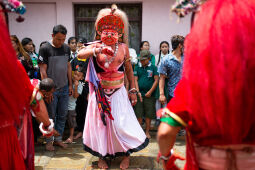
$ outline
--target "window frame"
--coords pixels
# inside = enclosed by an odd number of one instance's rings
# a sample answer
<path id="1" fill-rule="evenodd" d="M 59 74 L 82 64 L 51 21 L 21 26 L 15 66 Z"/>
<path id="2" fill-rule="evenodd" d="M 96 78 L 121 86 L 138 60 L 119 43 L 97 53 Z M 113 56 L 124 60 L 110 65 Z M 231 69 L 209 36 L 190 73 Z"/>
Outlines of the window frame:
<path id="1" fill-rule="evenodd" d="M 86 8 L 98 8 L 100 5 L 101 9 L 102 9 L 106 7 L 110 7 L 112 3 L 103 3 L 97 4 L 93 3 L 75 3 L 74 5 L 73 3 L 74 14 L 75 36 L 78 37 L 78 23 L 81 22 L 91 22 L 95 23 L 96 19 L 96 15 L 95 17 L 76 17 L 78 16 L 77 11 L 78 13 L 78 8 L 80 8 L 84 6 Z M 124 6 L 127 7 L 136 7 L 138 8 L 139 16 L 137 17 L 128 17 L 129 23 L 132 22 L 137 22 L 140 29 L 139 31 L 140 35 L 139 41 L 141 42 L 142 36 L 142 3 L 140 2 L 136 3 L 116 3 L 116 4 L 120 9 Z M 137 49 L 139 48 L 138 46 Z"/>

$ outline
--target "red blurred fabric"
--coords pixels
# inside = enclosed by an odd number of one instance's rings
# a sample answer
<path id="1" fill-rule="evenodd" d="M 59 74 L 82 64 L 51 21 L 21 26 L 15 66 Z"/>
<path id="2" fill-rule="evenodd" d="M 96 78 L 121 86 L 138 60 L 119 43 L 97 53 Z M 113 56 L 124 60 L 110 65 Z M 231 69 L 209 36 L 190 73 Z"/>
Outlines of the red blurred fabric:
<path id="1" fill-rule="evenodd" d="M 18 140 L 17 129 L 21 127 L 21 121 L 24 115 L 28 113 L 30 100 L 32 94 L 33 88 L 30 83 L 30 81 L 22 65 L 17 59 L 15 52 L 12 46 L 7 28 L 4 21 L 2 17 L 0 17 L 0 60 L 1 58 L 0 67 L 0 89 L 1 93 L 0 100 L 1 111 L 0 118 L 0 138 L 1 136 L 0 145 L 0 169 L 18 169 L 20 170 L 25 169 L 24 159 L 22 156 L 21 148 Z M 27 115 L 28 119 L 28 123 L 31 115 Z M 32 134 L 27 134 L 31 137 Z M 31 154 L 29 156 L 31 159 Z M 27 127 L 30 128 L 30 126 Z"/>
<path id="2" fill-rule="evenodd" d="M 205 3 L 196 17 L 195 22 L 190 33 L 185 40 L 185 56 L 183 70 L 183 77 L 176 89 L 175 96 L 167 106 L 170 110 L 180 116 L 188 125 L 187 130 L 190 134 L 190 138 L 188 138 L 187 151 L 187 162 L 186 169 L 197 169 L 195 160 L 195 156 L 191 146 L 194 142 L 200 145 L 206 146 L 215 145 L 243 144 L 255 144 L 255 42 L 255 1 L 225 0 L 212 0 Z"/>

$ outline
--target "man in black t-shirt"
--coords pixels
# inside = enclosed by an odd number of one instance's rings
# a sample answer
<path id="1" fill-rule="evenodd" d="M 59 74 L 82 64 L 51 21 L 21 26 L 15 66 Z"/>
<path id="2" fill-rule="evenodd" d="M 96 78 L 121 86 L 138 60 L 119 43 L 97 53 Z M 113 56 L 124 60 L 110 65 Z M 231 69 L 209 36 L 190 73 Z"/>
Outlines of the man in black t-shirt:
<path id="1" fill-rule="evenodd" d="M 55 138 L 54 144 L 58 145 L 64 148 L 68 146 L 62 142 L 62 135 L 64 130 L 68 108 L 67 107 L 68 105 L 69 95 L 72 95 L 73 90 L 72 85 L 72 77 L 71 79 L 72 70 L 70 62 L 71 58 L 70 57 L 70 47 L 64 43 L 66 36 L 67 32 L 66 28 L 62 25 L 56 25 L 53 29 L 52 40 L 42 45 L 39 51 L 39 56 L 38 61 L 40 64 L 40 68 L 41 78 L 44 79 L 48 77 L 53 79 L 56 86 L 56 90 L 54 93 L 52 98 L 46 101 L 49 104 L 47 105 L 48 109 L 49 117 L 53 119 L 55 124 L 55 128 L 61 135 Z M 54 151 L 53 138 L 46 138 L 46 150 Z"/>

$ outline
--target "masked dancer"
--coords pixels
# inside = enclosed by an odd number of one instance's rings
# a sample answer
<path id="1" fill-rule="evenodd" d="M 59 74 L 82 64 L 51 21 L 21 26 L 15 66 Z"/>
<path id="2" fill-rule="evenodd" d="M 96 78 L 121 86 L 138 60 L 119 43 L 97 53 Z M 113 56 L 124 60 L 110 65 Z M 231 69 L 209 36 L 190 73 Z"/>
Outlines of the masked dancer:
<path id="1" fill-rule="evenodd" d="M 132 106 L 136 104 L 137 100 L 136 96 L 137 92 L 135 88 L 133 72 L 127 43 L 128 43 L 128 21 L 127 17 L 123 11 L 117 9 L 116 5 L 113 5 L 111 9 L 110 8 L 102 9 L 99 13 L 95 22 L 96 36 L 96 41 L 87 47 L 81 50 L 78 55 L 79 58 L 90 58 L 90 61 L 86 77 L 86 80 L 90 82 L 90 92 L 83 136 L 84 149 L 94 155 L 99 157 L 98 168 L 108 168 L 105 158 L 109 157 L 112 158 L 119 156 L 125 156 L 120 164 L 120 169 L 127 169 L 129 165 L 129 156 L 132 152 L 136 152 L 146 147 L 149 141 L 139 124 L 134 113 Z M 127 92 L 124 86 L 124 72 L 126 73 L 131 89 Z"/>

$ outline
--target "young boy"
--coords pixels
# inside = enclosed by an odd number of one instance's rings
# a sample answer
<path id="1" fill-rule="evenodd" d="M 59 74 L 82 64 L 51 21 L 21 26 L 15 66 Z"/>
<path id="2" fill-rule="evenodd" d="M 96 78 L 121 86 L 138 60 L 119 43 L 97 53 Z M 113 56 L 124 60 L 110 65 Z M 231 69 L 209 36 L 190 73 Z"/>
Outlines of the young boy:
<path id="1" fill-rule="evenodd" d="M 64 142 L 67 143 L 72 143 L 73 141 L 74 129 L 77 125 L 76 120 L 76 110 L 75 112 L 76 105 L 76 101 L 79 96 L 80 95 L 81 95 L 83 88 L 83 83 L 79 81 L 82 80 L 83 80 L 85 75 L 85 71 L 83 67 L 79 66 L 75 72 L 74 73 L 72 79 L 73 77 L 73 95 L 69 97 L 68 110 L 67 120 L 70 130 L 70 134 L 69 138 Z"/>
<path id="2" fill-rule="evenodd" d="M 76 110 L 75 108 L 77 115 L 76 117 L 77 121 L 77 127 L 76 129 L 78 132 L 74 138 L 75 139 L 81 138 L 82 136 L 85 122 L 85 118 L 87 109 L 88 99 L 88 95 L 89 91 L 88 82 L 80 81 L 84 83 L 82 92 L 77 99 L 76 104 Z"/>
<path id="3" fill-rule="evenodd" d="M 137 118 L 140 124 L 142 124 L 142 120 L 143 116 L 145 117 L 146 129 L 146 137 L 151 138 L 150 134 L 149 133 L 151 121 L 151 119 L 155 118 L 155 114 L 156 112 L 155 107 L 155 103 L 156 101 L 154 92 L 158 84 L 159 76 L 158 72 L 157 71 L 157 67 L 151 64 L 150 61 L 150 52 L 147 50 L 142 50 L 140 54 L 140 58 L 141 66 L 136 65 L 135 70 L 134 68 L 135 84 L 138 92 L 138 96 L 139 98 L 134 108 Z"/>
<path id="4" fill-rule="evenodd" d="M 77 125 L 76 129 L 78 132 L 74 138 L 74 139 L 78 139 L 78 138 L 82 137 L 84 127 L 85 119 L 87 108 L 88 101 L 87 98 L 89 91 L 89 89 L 88 82 L 85 82 L 85 80 L 81 81 L 84 82 L 83 89 L 81 94 L 77 99 L 76 104 L 76 108 L 75 110 L 77 115 L 76 117 Z M 89 61 L 88 59 L 81 59 L 77 57 L 71 61 L 72 73 L 77 70 L 78 67 L 83 67 L 84 70 L 87 71 L 87 68 Z M 85 71 L 84 77 L 86 76 L 86 72 Z"/>
<path id="5" fill-rule="evenodd" d="M 41 81 L 37 79 L 32 79 L 30 80 L 32 85 L 37 88 L 38 88 L 42 96 L 44 101 L 47 103 L 48 103 L 52 100 L 53 96 L 53 93 L 55 89 L 55 85 L 52 79 L 51 78 L 47 78 L 42 80 Z M 37 143 L 37 139 L 38 137 L 41 133 L 39 129 L 39 124 L 36 118 L 32 117 L 32 121 L 34 134 L 34 142 Z M 54 131 L 54 136 L 58 136 L 59 134 L 58 135 L 57 131 Z"/>
<path id="6" fill-rule="evenodd" d="M 49 100 L 51 100 L 49 99 L 53 97 L 53 93 L 55 89 L 55 85 L 52 79 L 50 78 L 46 78 L 42 80 L 41 81 L 39 85 L 39 91 L 41 92 L 44 99 L 47 104 Z"/>
<path id="7" fill-rule="evenodd" d="M 77 50 L 77 38 L 75 37 L 70 37 L 68 40 L 68 44 L 70 48 L 71 52 L 71 55 L 70 56 L 72 60 L 77 57 L 77 53 L 78 55 Z"/>

